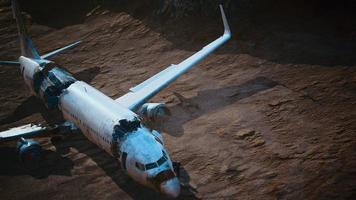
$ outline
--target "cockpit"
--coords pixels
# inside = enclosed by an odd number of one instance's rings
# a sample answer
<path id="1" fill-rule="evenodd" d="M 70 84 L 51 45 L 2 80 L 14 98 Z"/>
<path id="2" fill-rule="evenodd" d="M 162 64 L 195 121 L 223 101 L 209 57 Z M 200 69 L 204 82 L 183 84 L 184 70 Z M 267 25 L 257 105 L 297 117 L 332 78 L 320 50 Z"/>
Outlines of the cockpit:
<path id="1" fill-rule="evenodd" d="M 156 140 L 156 136 L 148 129 L 141 125 L 139 120 L 136 121 L 132 120 L 130 121 L 120 121 L 120 125 L 117 125 L 115 133 L 121 132 L 125 132 L 123 137 L 121 149 L 122 153 L 121 160 L 123 167 L 132 178 L 138 182 L 147 186 L 151 187 L 164 194 L 171 197 L 175 197 L 179 194 L 180 188 L 179 180 L 175 173 L 169 156 L 160 142 Z"/>

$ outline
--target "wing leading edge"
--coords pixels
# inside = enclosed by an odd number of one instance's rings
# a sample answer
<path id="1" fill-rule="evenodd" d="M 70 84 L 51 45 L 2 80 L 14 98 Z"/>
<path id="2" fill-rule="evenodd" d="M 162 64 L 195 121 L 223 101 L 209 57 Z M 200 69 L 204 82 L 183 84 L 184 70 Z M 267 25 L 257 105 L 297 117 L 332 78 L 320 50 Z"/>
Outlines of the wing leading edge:
<path id="1" fill-rule="evenodd" d="M 151 98 L 160 91 L 166 87 L 194 65 L 227 41 L 231 38 L 231 33 L 223 8 L 220 4 L 220 9 L 224 26 L 224 34 L 185 60 L 180 63 L 176 65 L 173 64 L 169 67 L 150 78 L 138 85 L 130 89 L 130 92 L 126 94 L 115 100 L 117 102 L 121 105 L 126 107 L 133 111 L 137 110 L 139 107 Z"/>

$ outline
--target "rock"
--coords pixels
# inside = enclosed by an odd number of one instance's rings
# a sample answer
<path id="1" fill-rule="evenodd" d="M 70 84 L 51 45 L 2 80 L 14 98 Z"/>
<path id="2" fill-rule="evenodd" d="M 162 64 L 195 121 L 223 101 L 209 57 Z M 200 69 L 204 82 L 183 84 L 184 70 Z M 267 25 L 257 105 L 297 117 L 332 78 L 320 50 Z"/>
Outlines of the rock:
<path id="1" fill-rule="evenodd" d="M 265 142 L 261 137 L 257 137 L 254 141 L 253 139 L 252 146 L 255 147 L 261 146 L 265 144 Z"/>
<path id="2" fill-rule="evenodd" d="M 250 137 L 254 135 L 255 133 L 255 131 L 251 129 L 242 129 L 238 131 L 235 135 L 236 139 L 242 140 L 248 137 Z"/>
<path id="3" fill-rule="evenodd" d="M 267 172 L 261 176 L 266 179 L 271 179 L 276 177 L 279 175 L 275 172 Z"/>

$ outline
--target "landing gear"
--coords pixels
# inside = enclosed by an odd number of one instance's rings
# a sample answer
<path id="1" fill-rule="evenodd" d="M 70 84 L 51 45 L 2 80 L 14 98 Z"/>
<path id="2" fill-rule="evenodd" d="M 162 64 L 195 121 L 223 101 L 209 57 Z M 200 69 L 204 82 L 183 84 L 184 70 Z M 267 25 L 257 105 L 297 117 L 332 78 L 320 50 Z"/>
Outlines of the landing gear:
<path id="1" fill-rule="evenodd" d="M 174 171 L 178 178 L 180 177 L 180 164 L 181 166 L 180 162 L 173 162 L 172 165 L 173 163 L 173 167 Z"/>

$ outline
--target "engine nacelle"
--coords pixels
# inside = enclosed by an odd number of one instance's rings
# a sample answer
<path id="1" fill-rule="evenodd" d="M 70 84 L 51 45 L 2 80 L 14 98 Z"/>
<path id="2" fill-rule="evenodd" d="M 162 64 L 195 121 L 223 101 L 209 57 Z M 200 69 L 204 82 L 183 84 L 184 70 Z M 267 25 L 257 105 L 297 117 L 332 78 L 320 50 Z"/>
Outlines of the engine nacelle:
<path id="1" fill-rule="evenodd" d="M 31 170 L 36 169 L 39 167 L 41 156 L 42 149 L 39 143 L 33 140 L 27 140 L 23 138 L 22 138 L 18 141 L 17 146 L 17 150 L 19 157 L 20 162 L 24 165 L 25 168 Z"/>
<path id="2" fill-rule="evenodd" d="M 145 121 L 156 122 L 160 121 L 171 114 L 169 109 L 168 109 L 164 103 L 145 103 L 147 104 L 143 104 L 139 110 L 139 114 Z"/>

